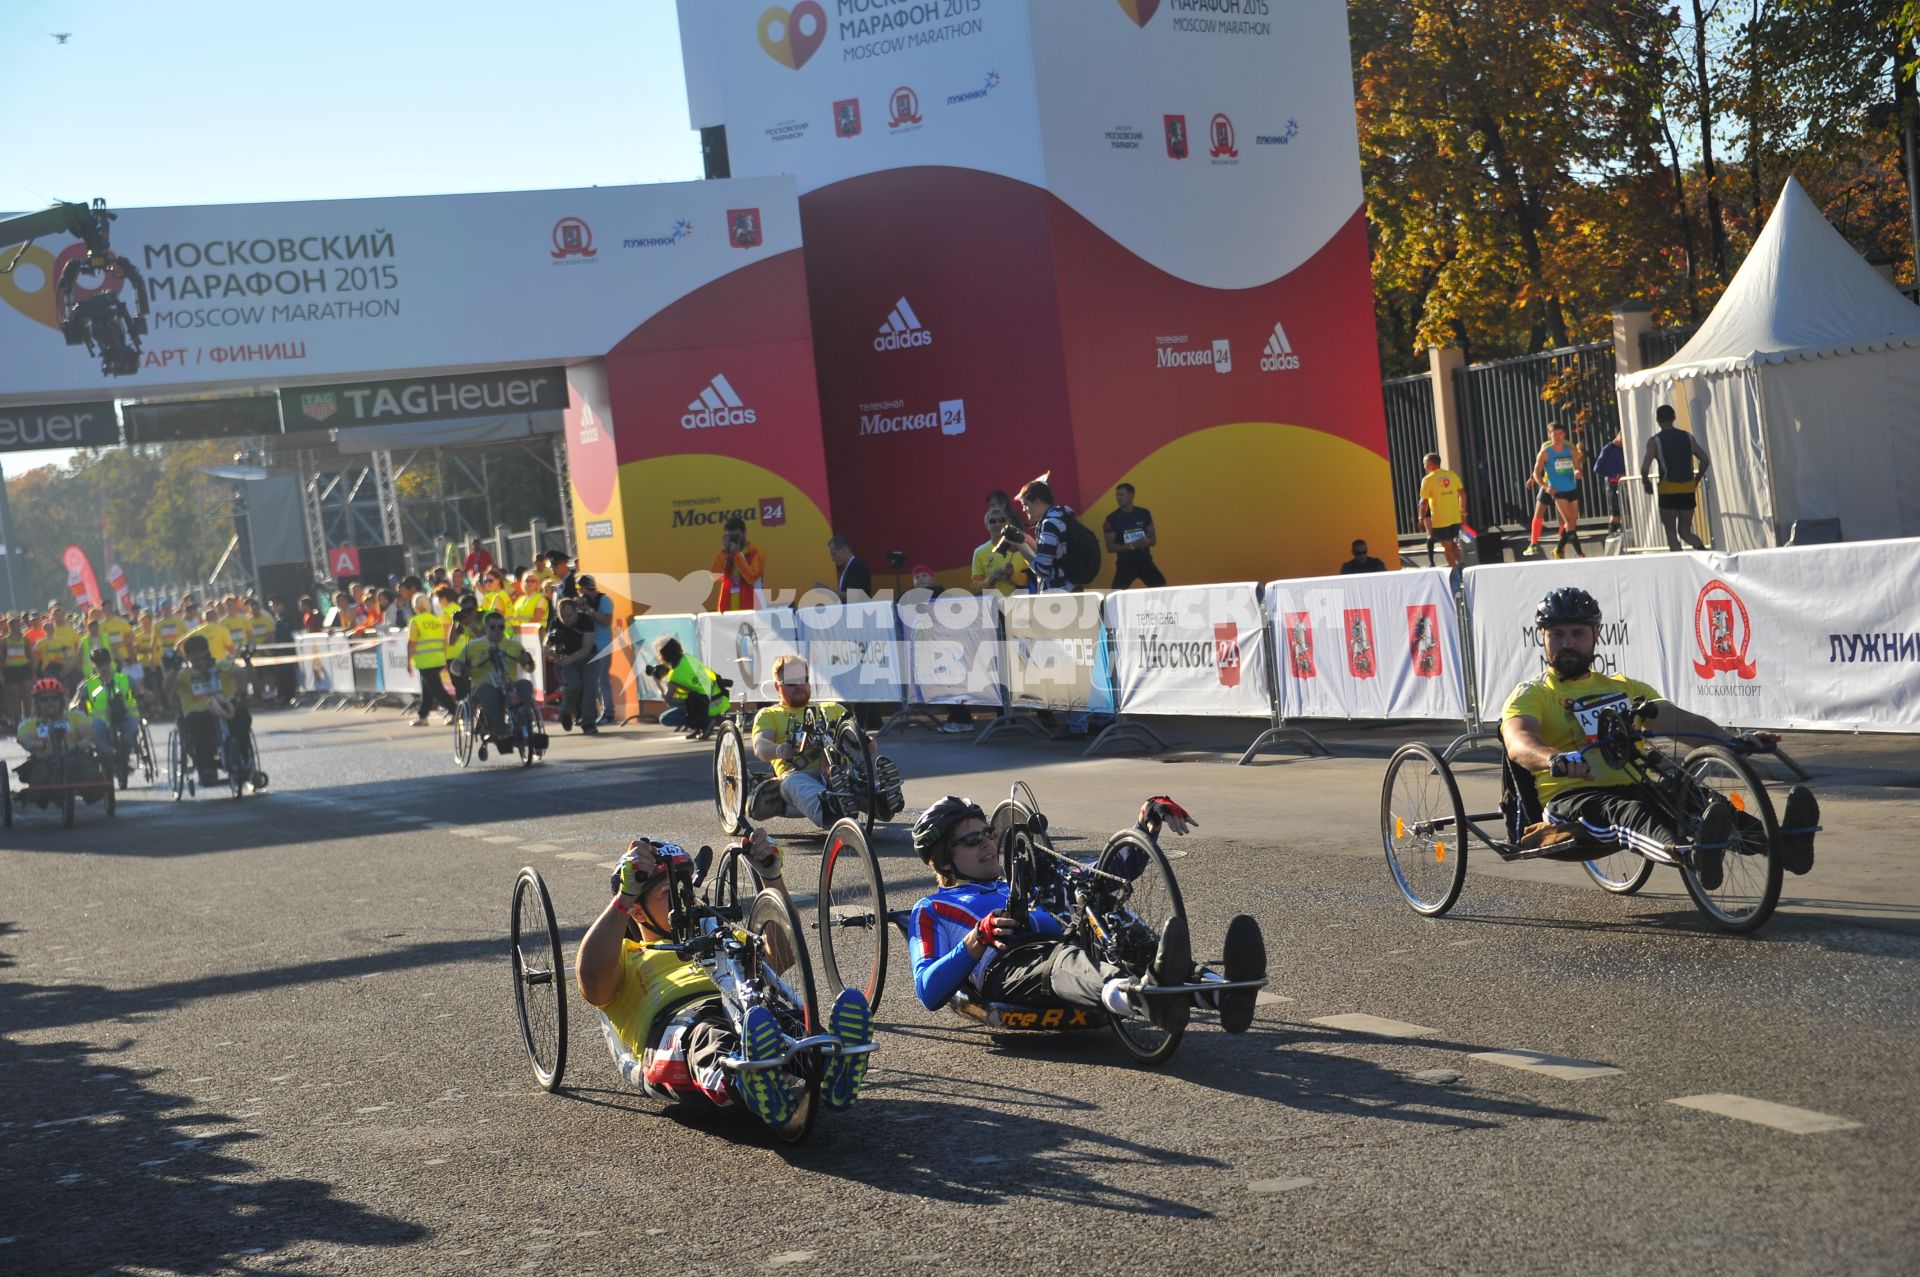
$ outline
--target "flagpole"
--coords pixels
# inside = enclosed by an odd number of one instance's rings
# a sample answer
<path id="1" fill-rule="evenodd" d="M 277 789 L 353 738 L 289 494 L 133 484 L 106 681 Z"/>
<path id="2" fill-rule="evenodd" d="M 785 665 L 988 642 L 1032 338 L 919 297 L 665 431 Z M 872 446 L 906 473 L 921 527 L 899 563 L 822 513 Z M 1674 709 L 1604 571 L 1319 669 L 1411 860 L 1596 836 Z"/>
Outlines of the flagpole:
<path id="1" fill-rule="evenodd" d="M 0 560 L 4 560 L 4 578 L 6 589 L 6 610 L 10 612 L 19 611 L 13 563 L 17 554 L 7 497 L 4 466 L 0 466 Z"/>

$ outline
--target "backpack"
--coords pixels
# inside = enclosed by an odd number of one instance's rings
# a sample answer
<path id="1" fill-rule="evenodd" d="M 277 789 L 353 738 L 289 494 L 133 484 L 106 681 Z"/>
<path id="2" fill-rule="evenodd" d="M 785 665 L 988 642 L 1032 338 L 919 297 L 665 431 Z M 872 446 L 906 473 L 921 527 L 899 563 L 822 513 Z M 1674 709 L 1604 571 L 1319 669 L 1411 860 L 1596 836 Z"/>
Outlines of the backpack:
<path id="1" fill-rule="evenodd" d="M 1087 587 L 1101 574 L 1102 550 L 1098 537 L 1070 512 L 1063 511 L 1062 516 L 1065 524 L 1064 551 L 1062 566 L 1069 581 L 1076 587 Z"/>

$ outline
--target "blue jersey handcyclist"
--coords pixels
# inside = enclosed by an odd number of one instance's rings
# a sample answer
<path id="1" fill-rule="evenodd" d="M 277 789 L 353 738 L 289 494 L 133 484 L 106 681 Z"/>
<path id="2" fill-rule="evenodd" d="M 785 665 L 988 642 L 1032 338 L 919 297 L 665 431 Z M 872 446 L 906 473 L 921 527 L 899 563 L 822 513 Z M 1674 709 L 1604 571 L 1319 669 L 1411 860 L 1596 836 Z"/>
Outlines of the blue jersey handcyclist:
<path id="1" fill-rule="evenodd" d="M 963 985 L 989 1002 L 1102 1010 L 1117 1016 L 1144 1017 L 1166 1031 L 1184 1028 L 1197 998 L 1216 1008 L 1226 1032 L 1244 1032 L 1252 1023 L 1256 989 L 1183 995 L 1154 995 L 1153 986 L 1191 984 L 1194 976 L 1187 925 L 1181 914 L 1166 920 L 1144 987 L 1139 989 L 1121 968 L 1095 959 L 1067 931 L 1061 920 L 1042 910 L 1029 911 L 1010 899 L 999 861 L 999 851 L 982 809 L 968 798 L 946 795 L 927 809 L 913 826 L 914 847 L 932 869 L 940 887 L 914 905 L 909 926 L 916 995 L 929 1010 L 944 1006 Z M 1224 975 L 1227 981 L 1254 980 L 1265 974 L 1265 949 L 1258 923 L 1243 913 L 1230 922 L 1225 940 Z M 1195 822 L 1174 807 L 1176 833 Z"/>

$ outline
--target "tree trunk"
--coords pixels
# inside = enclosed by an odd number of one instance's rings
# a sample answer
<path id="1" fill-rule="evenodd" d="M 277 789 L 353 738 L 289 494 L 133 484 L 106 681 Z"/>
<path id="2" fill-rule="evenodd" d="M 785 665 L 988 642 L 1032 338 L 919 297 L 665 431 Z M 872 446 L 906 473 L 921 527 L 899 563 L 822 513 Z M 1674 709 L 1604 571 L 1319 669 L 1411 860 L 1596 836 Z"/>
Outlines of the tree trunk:
<path id="1" fill-rule="evenodd" d="M 1689 320 L 1696 325 L 1700 322 L 1698 291 L 1698 268 L 1695 230 L 1687 200 L 1682 164 L 1676 141 L 1664 110 L 1660 116 L 1662 132 L 1669 151 L 1670 171 L 1674 192 L 1674 212 L 1682 240 L 1687 272 L 1686 297 Z"/>
<path id="2" fill-rule="evenodd" d="M 1717 172 L 1713 149 L 1713 113 L 1708 61 L 1706 19 L 1701 0 L 1693 0 L 1695 72 L 1702 158 L 1702 173 L 1705 189 L 1714 276 L 1723 283 L 1728 277 L 1727 266 L 1728 250 L 1724 216 L 1718 193 Z"/>

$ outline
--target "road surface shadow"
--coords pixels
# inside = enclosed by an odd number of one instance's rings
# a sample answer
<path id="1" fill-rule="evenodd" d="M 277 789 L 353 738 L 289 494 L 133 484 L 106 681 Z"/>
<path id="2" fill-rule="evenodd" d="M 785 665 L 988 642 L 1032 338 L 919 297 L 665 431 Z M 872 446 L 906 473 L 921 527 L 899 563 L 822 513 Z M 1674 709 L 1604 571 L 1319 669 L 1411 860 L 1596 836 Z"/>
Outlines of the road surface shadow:
<path id="1" fill-rule="evenodd" d="M 132 1044 L 33 1041 L 0 1035 L 0 1126 L 9 1148 L 0 1171 L 0 1266 L 9 1273 L 246 1272 L 298 1273 L 337 1270 L 339 1255 L 319 1256 L 316 1246 L 394 1248 L 422 1240 L 429 1230 L 338 1196 L 333 1186 L 316 1179 L 265 1176 L 240 1150 L 261 1135 L 245 1128 L 246 1116 L 224 1113 L 152 1084 L 159 1072 L 116 1061 Z M 36 986 L 0 981 L 0 1025 L 19 1026 L 21 1002 Z M 10 956 L 0 952 L 0 970 L 14 965 Z M 0 937 L 16 928 L 0 923 Z"/>

